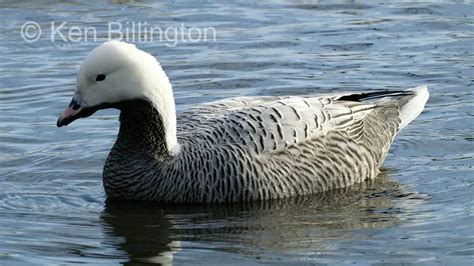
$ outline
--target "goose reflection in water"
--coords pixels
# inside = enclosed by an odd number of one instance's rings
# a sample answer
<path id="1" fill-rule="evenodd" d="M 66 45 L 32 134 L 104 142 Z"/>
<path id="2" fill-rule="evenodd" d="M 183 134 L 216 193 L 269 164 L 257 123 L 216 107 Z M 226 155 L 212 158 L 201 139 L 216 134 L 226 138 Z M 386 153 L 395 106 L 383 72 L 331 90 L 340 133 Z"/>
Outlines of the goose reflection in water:
<path id="1" fill-rule="evenodd" d="M 114 241 L 117 249 L 125 252 L 129 263 L 172 263 L 176 253 L 196 243 L 210 247 L 214 250 L 244 256 L 272 260 L 261 255 L 281 253 L 291 256 L 316 256 L 330 252 L 342 241 L 353 241 L 367 236 L 357 234 L 357 230 L 369 228 L 387 228 L 399 223 L 401 213 L 421 199 L 416 195 L 404 192 L 398 183 L 389 179 L 385 171 L 375 180 L 347 188 L 313 195 L 292 198 L 260 202 L 228 204 L 194 205 L 183 205 L 146 202 L 129 202 L 123 201 L 107 202 L 101 217 L 106 226 L 107 239 Z"/>

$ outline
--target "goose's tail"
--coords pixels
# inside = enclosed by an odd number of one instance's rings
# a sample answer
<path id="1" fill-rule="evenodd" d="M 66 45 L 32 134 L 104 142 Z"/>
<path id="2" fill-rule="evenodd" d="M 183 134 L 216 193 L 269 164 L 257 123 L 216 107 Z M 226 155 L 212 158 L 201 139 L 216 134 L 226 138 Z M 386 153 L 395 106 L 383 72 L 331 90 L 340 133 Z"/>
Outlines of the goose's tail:
<path id="1" fill-rule="evenodd" d="M 384 102 L 396 100 L 400 107 L 400 113 L 401 123 L 399 127 L 400 130 L 407 126 L 410 122 L 414 120 L 423 110 L 426 103 L 429 97 L 429 92 L 427 86 L 419 86 L 408 90 L 396 91 L 383 91 L 366 93 L 345 95 L 337 99 L 339 100 L 343 100 L 365 102 L 369 102 L 373 103 L 377 105 L 383 104 Z"/>
<path id="2" fill-rule="evenodd" d="M 400 129 L 402 129 L 408 125 L 412 121 L 423 111 L 424 107 L 429 98 L 429 92 L 427 86 L 420 86 L 407 90 L 412 92 L 412 95 L 402 97 L 398 100 L 401 108 L 400 111 L 400 116 L 401 120 Z"/>

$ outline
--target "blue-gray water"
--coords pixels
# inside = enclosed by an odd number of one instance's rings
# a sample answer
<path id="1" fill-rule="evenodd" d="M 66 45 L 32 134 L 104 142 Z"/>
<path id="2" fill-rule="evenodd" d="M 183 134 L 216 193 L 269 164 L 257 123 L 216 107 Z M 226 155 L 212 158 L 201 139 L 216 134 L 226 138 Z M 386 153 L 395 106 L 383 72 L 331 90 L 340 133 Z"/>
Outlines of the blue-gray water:
<path id="1" fill-rule="evenodd" d="M 346 263 L 411 262 L 467 264 L 474 260 L 473 177 L 473 114 L 474 43 L 473 4 L 468 1 L 383 2 L 367 1 L 318 2 L 293 0 L 259 3 L 244 1 L 238 3 L 186 2 L 155 3 L 148 1 L 23 1 L 0 1 L 0 264 L 26 263 L 33 264 L 160 262 L 216 264 L 305 263 Z M 385 163 L 386 170 L 378 180 L 345 190 L 274 202 L 217 206 L 183 206 L 135 203 L 106 204 L 101 181 L 102 166 L 117 133 L 117 111 L 104 111 L 60 129 L 55 127 L 56 118 L 71 98 L 79 63 L 99 42 L 50 40 L 50 23 L 68 21 L 68 26 L 96 27 L 103 38 L 109 21 L 129 22 L 138 21 L 162 27 L 215 27 L 217 40 L 197 43 L 179 42 L 175 47 L 165 42 L 140 42 L 138 46 L 158 57 L 173 83 L 178 111 L 194 104 L 239 95 L 274 95 L 382 89 L 398 89 L 427 84 L 432 96 L 424 113 L 399 135 Z M 28 43 L 21 38 L 20 28 L 26 21 L 36 21 L 44 29 L 39 41 Z"/>

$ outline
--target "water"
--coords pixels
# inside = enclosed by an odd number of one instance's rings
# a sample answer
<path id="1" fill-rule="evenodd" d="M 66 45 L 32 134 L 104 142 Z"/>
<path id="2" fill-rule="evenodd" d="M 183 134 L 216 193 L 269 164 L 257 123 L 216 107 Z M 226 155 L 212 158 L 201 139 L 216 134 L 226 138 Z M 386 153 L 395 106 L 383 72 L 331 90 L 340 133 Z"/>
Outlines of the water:
<path id="1" fill-rule="evenodd" d="M 216 264 L 307 263 L 396 263 L 411 262 L 467 264 L 474 260 L 473 199 L 473 64 L 474 30 L 472 1 L 397 2 L 350 1 L 338 2 L 287 1 L 223 3 L 155 3 L 148 1 L 33 1 L 29 2 L 1 1 L 0 10 L 0 264 L 27 263 L 37 264 L 159 262 Z M 102 111 L 87 119 L 82 119 L 65 128 L 55 128 L 56 118 L 71 98 L 79 62 L 98 42 L 82 40 L 78 42 L 50 41 L 50 21 L 68 21 L 70 26 L 95 26 L 103 38 L 109 21 L 139 21 L 162 27 L 216 27 L 216 42 L 182 42 L 173 47 L 167 42 L 140 42 L 138 46 L 158 57 L 173 83 L 178 111 L 194 104 L 233 96 L 301 94 L 324 92 L 406 88 L 424 84 L 430 86 L 431 98 L 424 113 L 398 136 L 384 165 L 386 169 L 378 180 L 344 190 L 293 199 L 262 203 L 203 206 L 132 203 L 106 203 L 101 181 L 102 166 L 116 135 L 118 126 L 116 111 Z M 19 28 L 29 20 L 37 21 L 44 30 L 40 39 L 32 43 L 23 42 Z"/>

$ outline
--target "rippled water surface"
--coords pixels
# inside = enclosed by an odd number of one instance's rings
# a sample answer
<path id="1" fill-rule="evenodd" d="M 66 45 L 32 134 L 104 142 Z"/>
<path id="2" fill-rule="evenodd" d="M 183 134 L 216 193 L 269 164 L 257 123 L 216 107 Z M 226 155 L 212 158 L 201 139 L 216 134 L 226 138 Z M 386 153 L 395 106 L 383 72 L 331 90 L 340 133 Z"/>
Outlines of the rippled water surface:
<path id="1" fill-rule="evenodd" d="M 466 1 L 382 2 L 369 1 L 317 2 L 296 0 L 261 3 L 246 1 L 232 3 L 184 2 L 157 3 L 146 1 L 0 1 L 0 264 L 25 263 L 43 264 L 148 262 L 254 264 L 273 262 L 284 263 L 338 263 L 415 262 L 467 264 L 474 260 L 473 199 L 473 66 L 474 58 L 473 3 Z M 430 87 L 431 97 L 424 113 L 400 134 L 385 163 L 385 169 L 380 179 L 344 190 L 273 202 L 210 206 L 168 205 L 136 203 L 106 203 L 101 180 L 102 165 L 117 133 L 117 111 L 105 111 L 61 129 L 55 127 L 56 117 L 72 96 L 78 66 L 83 57 L 100 42 L 50 40 L 50 25 L 52 21 L 69 23 L 78 27 L 95 26 L 103 38 L 109 21 L 139 21 L 162 27 L 215 27 L 216 42 L 179 42 L 175 47 L 165 42 L 140 42 L 138 46 L 158 57 L 173 83 L 178 111 L 194 104 L 239 95 L 274 95 L 382 89 L 399 89 L 424 84 Z M 20 27 L 31 19 L 43 28 L 41 39 L 31 43 L 21 40 Z"/>

